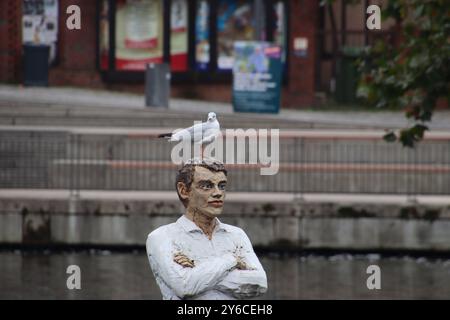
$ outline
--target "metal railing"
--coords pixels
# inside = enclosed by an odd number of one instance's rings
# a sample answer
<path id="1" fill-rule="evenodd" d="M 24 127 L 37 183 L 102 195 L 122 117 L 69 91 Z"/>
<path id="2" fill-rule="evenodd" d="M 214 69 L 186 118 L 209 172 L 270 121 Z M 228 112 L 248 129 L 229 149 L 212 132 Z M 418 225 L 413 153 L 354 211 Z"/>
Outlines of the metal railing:
<path id="1" fill-rule="evenodd" d="M 282 131 L 279 142 L 279 170 L 277 174 L 266 176 L 260 174 L 261 164 L 226 164 L 228 171 L 228 191 L 316 193 L 358 193 L 387 194 L 427 194 L 450 195 L 450 135 L 429 135 L 413 149 L 405 148 L 397 143 L 388 143 L 382 140 L 382 132 Z M 36 188 L 82 190 L 174 190 L 176 172 L 179 166 L 172 163 L 170 156 L 173 145 L 162 139 L 158 139 L 155 132 L 137 132 L 132 130 L 115 132 L 37 131 L 2 131 L 0 133 L 0 188 Z"/>

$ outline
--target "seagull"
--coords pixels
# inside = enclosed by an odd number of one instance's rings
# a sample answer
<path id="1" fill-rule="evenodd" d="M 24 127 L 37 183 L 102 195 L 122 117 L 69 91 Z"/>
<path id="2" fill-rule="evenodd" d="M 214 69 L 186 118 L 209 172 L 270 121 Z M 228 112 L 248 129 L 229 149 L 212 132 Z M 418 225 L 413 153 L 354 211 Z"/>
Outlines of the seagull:
<path id="1" fill-rule="evenodd" d="M 167 138 L 171 142 L 178 142 L 190 136 L 190 140 L 202 146 L 209 143 L 213 142 L 217 137 L 220 133 L 220 125 L 214 112 L 209 112 L 208 117 L 206 122 L 199 123 L 187 128 L 179 130 L 176 130 L 171 133 L 165 133 L 158 135 L 158 138 Z"/>

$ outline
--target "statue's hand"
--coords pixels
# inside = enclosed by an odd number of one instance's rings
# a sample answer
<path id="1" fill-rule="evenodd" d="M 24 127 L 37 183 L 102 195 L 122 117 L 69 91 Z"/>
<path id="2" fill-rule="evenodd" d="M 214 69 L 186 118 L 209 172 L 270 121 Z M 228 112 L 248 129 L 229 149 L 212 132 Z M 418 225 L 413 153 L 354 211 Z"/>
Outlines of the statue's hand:
<path id="1" fill-rule="evenodd" d="M 188 267 L 191 268 L 195 267 L 194 260 L 189 259 L 186 255 L 180 252 L 178 252 L 174 254 L 174 256 L 173 261 L 179 264 L 184 267 Z"/>
<path id="2" fill-rule="evenodd" d="M 236 262 L 237 260 L 236 268 L 240 270 L 249 270 L 248 266 L 247 265 L 243 260 L 241 257 L 237 256 L 236 257 Z"/>

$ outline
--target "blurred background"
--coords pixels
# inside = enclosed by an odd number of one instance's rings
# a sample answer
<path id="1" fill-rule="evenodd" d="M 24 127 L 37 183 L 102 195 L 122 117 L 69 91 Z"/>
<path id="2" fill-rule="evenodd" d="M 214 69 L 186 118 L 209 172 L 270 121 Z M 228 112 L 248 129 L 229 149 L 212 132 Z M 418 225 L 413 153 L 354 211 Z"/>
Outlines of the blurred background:
<path id="1" fill-rule="evenodd" d="M 402 55 L 409 73 L 398 78 L 395 67 L 403 60 L 368 60 L 366 53 L 383 43 L 387 53 L 406 45 L 421 45 L 439 31 L 448 36 L 448 25 L 438 19 L 446 2 L 432 1 L 426 6 L 393 1 L 243 0 L 96 0 L 1 0 L 0 9 L 0 299 L 161 299 L 144 250 L 146 235 L 159 226 L 173 222 L 184 212 L 174 188 L 177 167 L 169 158 L 173 146 L 156 135 L 192 125 L 195 120 L 206 120 L 207 112 L 215 111 L 223 131 L 228 128 L 280 129 L 278 174 L 271 176 L 260 176 L 260 166 L 227 164 L 229 185 L 222 221 L 239 226 L 247 232 L 268 275 L 269 287 L 265 299 L 448 299 L 450 295 L 450 115 L 447 101 L 438 98 L 442 92 L 448 92 L 448 46 L 444 45 L 424 57 Z M 235 41 L 266 41 L 279 46 L 279 105 L 273 110 L 235 111 L 233 86 L 234 46 Z M 410 43 L 405 22 L 430 16 L 436 16 L 425 33 L 415 28 L 416 43 Z M 372 4 L 380 5 L 384 18 L 380 29 L 368 30 L 366 8 Z M 80 266 L 82 290 L 69 290 L 66 285 L 68 265 Z M 381 289 L 369 290 L 366 284 L 370 264 L 381 267 Z M 396 139 L 386 134 L 408 128 L 414 129 Z M 370 62 L 372 72 L 359 68 L 362 62 Z M 378 104 L 370 103 L 369 97 L 378 97 Z M 446 79 L 442 86 L 436 70 Z M 438 99 L 430 102 L 426 93 Z"/>

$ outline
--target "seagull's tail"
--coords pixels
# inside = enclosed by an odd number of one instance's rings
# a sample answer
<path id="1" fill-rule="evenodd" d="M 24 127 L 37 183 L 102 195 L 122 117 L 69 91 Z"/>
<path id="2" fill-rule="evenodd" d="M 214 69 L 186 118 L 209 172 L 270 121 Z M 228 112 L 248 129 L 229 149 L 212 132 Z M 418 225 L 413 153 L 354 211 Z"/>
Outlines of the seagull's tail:
<path id="1" fill-rule="evenodd" d="M 160 134 L 159 133 L 158 138 L 170 138 L 172 135 L 172 133 L 162 133 L 164 134 Z"/>

